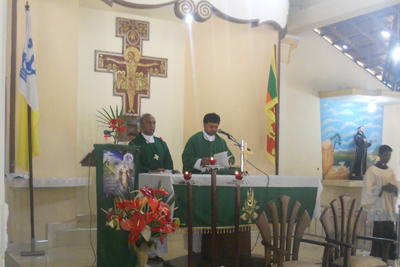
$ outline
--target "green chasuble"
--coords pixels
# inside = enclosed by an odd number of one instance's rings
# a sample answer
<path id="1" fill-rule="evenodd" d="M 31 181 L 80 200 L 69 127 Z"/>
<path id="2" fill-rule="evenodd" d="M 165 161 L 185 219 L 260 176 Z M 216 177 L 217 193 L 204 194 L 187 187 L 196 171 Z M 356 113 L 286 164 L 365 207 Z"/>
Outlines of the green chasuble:
<path id="1" fill-rule="evenodd" d="M 192 136 L 187 142 L 182 155 L 183 168 L 183 172 L 187 171 L 196 174 L 202 173 L 201 171 L 193 168 L 197 160 L 204 157 L 210 157 L 214 156 L 214 154 L 226 151 L 228 151 L 228 156 L 231 156 L 232 154 L 226 144 L 225 140 L 221 138 L 218 134 L 215 134 L 215 140 L 211 142 L 205 139 L 202 131 Z M 234 172 L 224 172 L 224 169 L 216 173 L 223 174 L 231 174 Z M 230 158 L 231 164 L 235 164 L 235 159 L 233 156 Z"/>
<path id="2" fill-rule="evenodd" d="M 168 148 L 166 143 L 162 140 L 154 136 L 154 143 L 148 143 L 140 132 L 137 137 L 128 144 L 131 145 L 136 145 L 140 147 L 140 166 L 138 166 L 138 173 L 147 173 L 150 171 L 155 170 L 160 168 L 164 169 L 173 170 L 173 162 Z"/>

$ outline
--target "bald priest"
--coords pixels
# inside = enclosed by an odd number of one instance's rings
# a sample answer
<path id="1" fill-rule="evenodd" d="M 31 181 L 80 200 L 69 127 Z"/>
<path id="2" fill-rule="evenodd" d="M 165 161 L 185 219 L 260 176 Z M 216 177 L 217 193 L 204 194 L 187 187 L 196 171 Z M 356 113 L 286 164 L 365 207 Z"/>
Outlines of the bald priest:
<path id="1" fill-rule="evenodd" d="M 143 115 L 140 119 L 140 132 L 137 137 L 130 142 L 129 145 L 136 145 L 140 147 L 140 164 L 138 167 L 138 173 L 149 173 L 164 172 L 167 170 L 173 170 L 173 162 L 167 144 L 160 138 L 153 136 L 156 128 L 156 123 L 155 119 L 152 115 L 147 113 Z"/>

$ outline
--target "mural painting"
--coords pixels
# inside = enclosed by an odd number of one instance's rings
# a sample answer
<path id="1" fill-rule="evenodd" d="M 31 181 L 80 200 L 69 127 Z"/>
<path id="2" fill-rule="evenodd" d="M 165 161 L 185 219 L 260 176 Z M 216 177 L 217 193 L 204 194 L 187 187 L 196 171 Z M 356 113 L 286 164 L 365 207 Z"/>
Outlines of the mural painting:
<path id="1" fill-rule="evenodd" d="M 322 171 L 324 179 L 362 179 L 363 171 L 377 160 L 378 149 L 382 142 L 383 110 L 382 106 L 376 105 L 376 109 L 372 112 L 368 111 L 368 107 L 369 103 L 352 103 L 343 101 L 322 99 L 320 100 L 322 151 Z M 362 163 L 366 166 L 361 167 Z"/>

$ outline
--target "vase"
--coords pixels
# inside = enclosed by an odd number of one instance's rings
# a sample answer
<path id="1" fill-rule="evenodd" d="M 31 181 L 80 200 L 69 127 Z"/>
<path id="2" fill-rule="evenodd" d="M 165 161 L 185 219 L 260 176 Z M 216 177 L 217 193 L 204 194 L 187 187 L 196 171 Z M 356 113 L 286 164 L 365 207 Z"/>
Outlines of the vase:
<path id="1" fill-rule="evenodd" d="M 134 248 L 137 254 L 138 264 L 134 267 L 149 267 L 151 266 L 147 265 L 149 251 L 153 249 L 154 245 L 154 244 L 149 247 L 147 243 L 142 243 L 139 248 L 136 244 L 134 244 Z"/>

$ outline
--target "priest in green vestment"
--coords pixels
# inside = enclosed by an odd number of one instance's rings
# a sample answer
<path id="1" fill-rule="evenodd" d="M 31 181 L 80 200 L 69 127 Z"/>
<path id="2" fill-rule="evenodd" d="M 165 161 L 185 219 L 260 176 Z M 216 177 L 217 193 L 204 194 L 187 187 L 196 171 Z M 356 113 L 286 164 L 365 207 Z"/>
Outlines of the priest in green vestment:
<path id="1" fill-rule="evenodd" d="M 232 156 L 229 159 L 231 164 L 235 164 L 235 159 L 228 147 L 224 139 L 221 138 L 217 133 L 220 122 L 220 116 L 214 113 L 209 113 L 204 116 L 203 123 L 203 131 L 197 133 L 190 137 L 186 144 L 182 155 L 183 167 L 183 172 L 187 171 L 195 174 L 202 173 L 203 166 L 209 165 L 209 159 L 214 156 L 214 154 L 226 151 L 228 152 L 228 156 Z M 216 172 L 219 174 L 233 174 L 235 170 L 233 169 L 227 170 L 220 170 Z M 218 162 L 215 163 L 218 165 Z"/>
<path id="2" fill-rule="evenodd" d="M 129 145 L 136 145 L 140 147 L 140 164 L 138 167 L 138 173 L 162 173 L 168 170 L 173 170 L 173 162 L 167 144 L 161 139 L 154 136 L 154 134 L 156 127 L 156 122 L 154 117 L 150 114 L 146 113 L 140 119 L 140 132 L 137 137 L 130 142 Z M 157 255 L 168 253 L 167 244 L 167 238 L 165 237 L 162 245 L 158 237 L 156 240 L 157 248 L 149 251 L 149 260 L 158 261 L 165 261 Z"/>
<path id="3" fill-rule="evenodd" d="M 150 114 L 144 114 L 140 120 L 140 129 L 141 131 L 136 138 L 132 140 L 129 144 L 132 145 L 136 145 L 140 147 L 140 165 L 138 168 L 139 173 L 159 172 L 163 172 L 166 170 L 173 170 L 173 162 L 167 144 L 163 140 L 159 138 L 154 136 L 156 126 L 156 122 L 154 117 Z"/>

